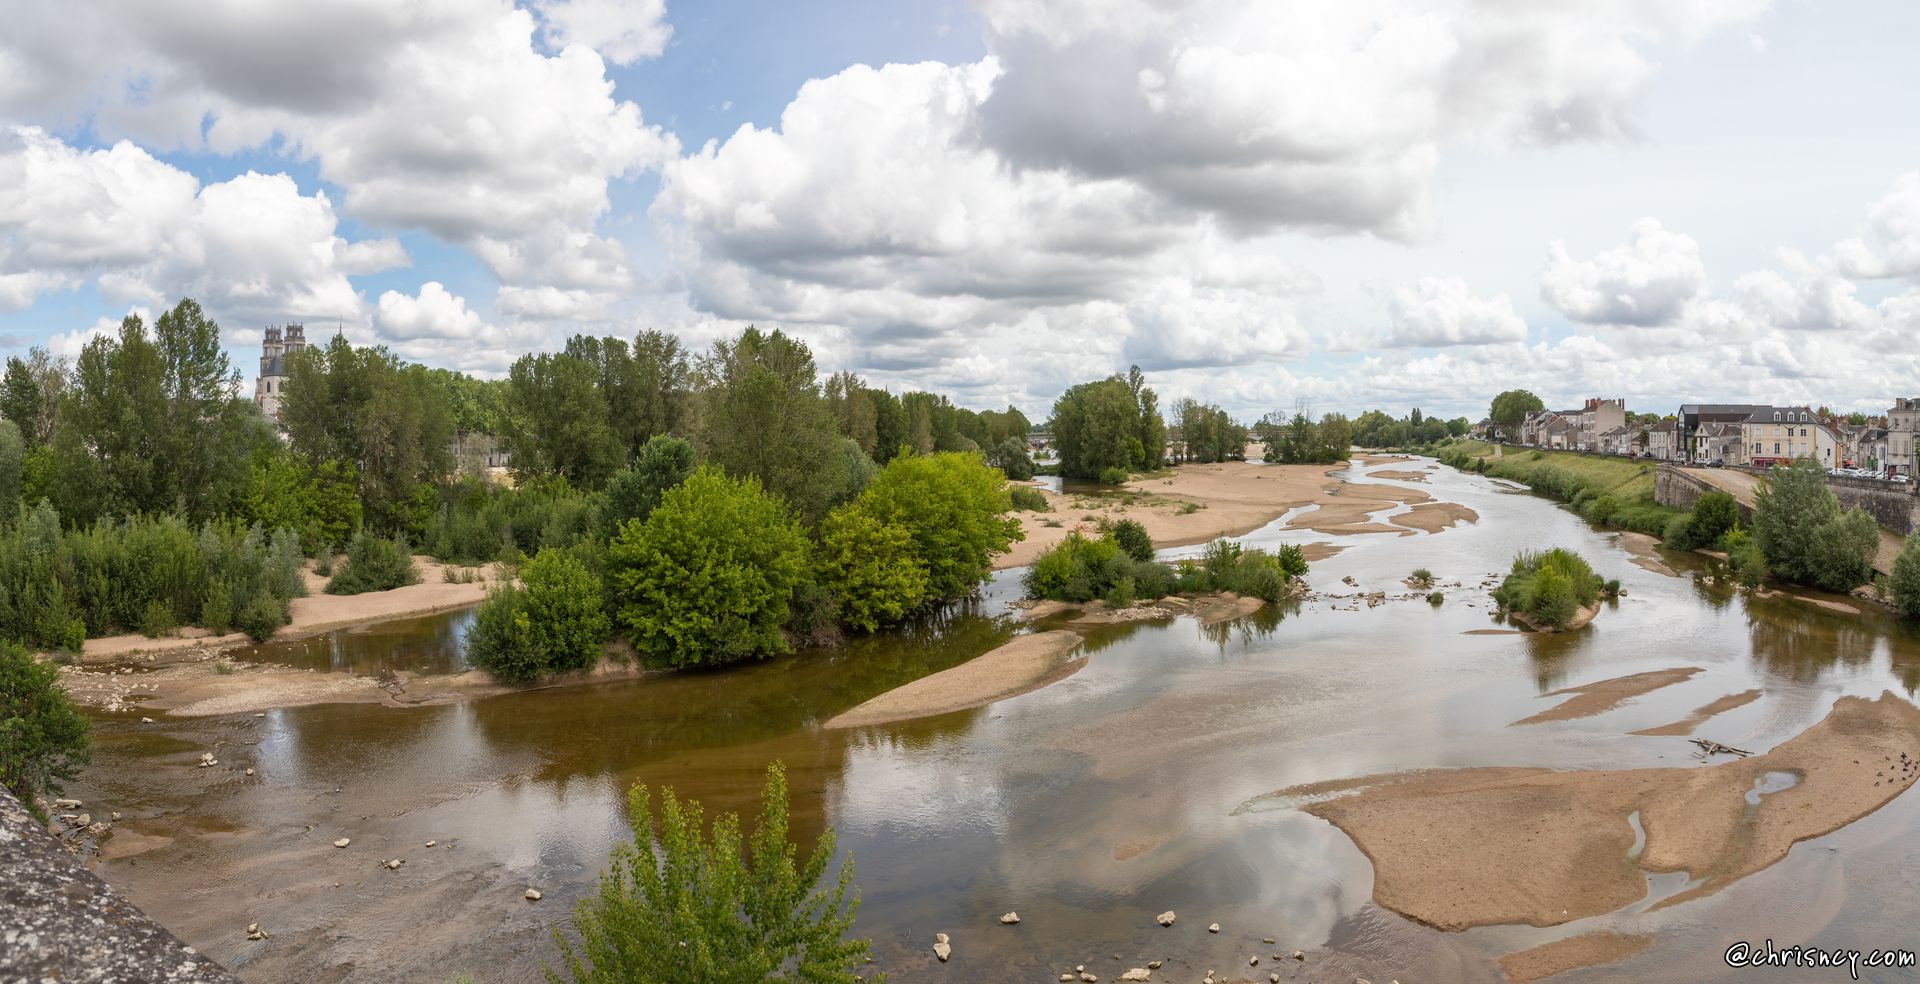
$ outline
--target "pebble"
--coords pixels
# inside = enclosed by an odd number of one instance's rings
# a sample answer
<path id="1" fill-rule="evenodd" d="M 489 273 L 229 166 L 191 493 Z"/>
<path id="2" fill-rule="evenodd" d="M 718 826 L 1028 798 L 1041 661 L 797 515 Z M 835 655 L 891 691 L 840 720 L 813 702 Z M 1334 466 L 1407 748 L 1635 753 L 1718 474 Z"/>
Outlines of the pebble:
<path id="1" fill-rule="evenodd" d="M 526 890 L 524 897 L 529 901 L 539 901 L 542 897 L 542 893 L 536 889 L 530 888 Z"/>
<path id="2" fill-rule="evenodd" d="M 1082 972 L 1080 975 L 1080 981 L 1084 984 L 1097 984 L 1098 978 L 1095 974 Z"/>
<path id="3" fill-rule="evenodd" d="M 949 960 L 951 953 L 951 947 L 948 935 L 944 933 L 937 933 L 932 949 L 939 961 L 944 963 Z"/>
<path id="4" fill-rule="evenodd" d="M 425 843 L 425 848 L 432 848 L 436 845 L 436 841 L 430 840 Z"/>
<path id="5" fill-rule="evenodd" d="M 254 718 L 265 718 L 266 714 L 263 712 L 259 712 L 254 714 Z"/>
<path id="6" fill-rule="evenodd" d="M 394 859 L 383 862 L 385 867 L 390 870 L 396 870 L 404 863 L 404 859 Z"/>
<path id="7" fill-rule="evenodd" d="M 1060 982 L 1071 982 L 1077 979 L 1075 974 L 1071 972 L 1065 972 L 1067 973 L 1062 973 L 1059 979 Z"/>
<path id="8" fill-rule="evenodd" d="M 1219 933 L 1222 929 L 1218 923 L 1212 923 L 1208 928 L 1209 933 Z"/>
<path id="9" fill-rule="evenodd" d="M 1303 951 L 1299 950 L 1295 950 L 1292 954 L 1292 958 L 1297 961 L 1304 961 L 1305 955 Z"/>
<path id="10" fill-rule="evenodd" d="M 146 724 L 153 723 L 153 719 L 149 717 L 141 717 L 141 723 Z"/>
<path id="11" fill-rule="evenodd" d="M 348 847 L 351 839 L 342 837 L 334 842 L 334 846 L 337 848 L 344 848 Z"/>
<path id="12" fill-rule="evenodd" d="M 1151 971 L 1145 968 L 1133 968 L 1120 975 L 1119 980 L 1128 982 L 1147 981 L 1151 981 Z"/>
<path id="13" fill-rule="evenodd" d="M 1000 917 L 1000 922 L 1005 925 L 1014 925 L 1019 923 L 1020 919 L 1016 912 L 1011 911 Z"/>
<path id="14" fill-rule="evenodd" d="M 253 776 L 256 771 L 252 768 L 247 768 L 244 774 L 249 777 Z"/>
<path id="15" fill-rule="evenodd" d="M 1263 943 L 1267 945 L 1272 945 L 1277 941 L 1273 938 L 1264 938 Z"/>
<path id="16" fill-rule="evenodd" d="M 1162 966 L 1163 962 L 1164 961 L 1157 960 L 1149 962 L 1148 967 L 1149 969 L 1156 970 Z"/>
<path id="17" fill-rule="evenodd" d="M 1259 958 L 1256 956 L 1251 956 L 1249 959 L 1249 966 L 1257 966 L 1259 963 Z"/>
<path id="18" fill-rule="evenodd" d="M 1277 984 L 1280 980 L 1280 975 L 1277 973 L 1270 973 L 1269 978 L 1270 984 Z"/>
<path id="19" fill-rule="evenodd" d="M 1167 927 L 1173 926 L 1177 915 L 1172 911 L 1167 911 L 1162 913 L 1157 917 L 1157 921 L 1160 926 Z"/>

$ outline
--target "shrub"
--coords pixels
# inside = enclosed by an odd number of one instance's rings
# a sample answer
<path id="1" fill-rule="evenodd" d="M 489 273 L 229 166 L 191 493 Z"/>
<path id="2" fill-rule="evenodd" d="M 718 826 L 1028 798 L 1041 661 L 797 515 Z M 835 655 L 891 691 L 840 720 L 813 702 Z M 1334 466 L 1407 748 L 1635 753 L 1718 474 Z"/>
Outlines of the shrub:
<path id="1" fill-rule="evenodd" d="M 635 456 L 632 466 L 615 473 L 607 483 L 600 521 L 602 535 L 609 539 L 616 535 L 621 525 L 630 520 L 644 520 L 659 503 L 665 492 L 683 482 L 693 472 L 695 457 L 693 446 L 683 439 L 659 435 L 650 439 Z"/>
<path id="2" fill-rule="evenodd" d="M 178 622 L 170 605 L 159 599 L 153 599 L 148 601 L 142 613 L 139 626 L 140 632 L 148 638 L 156 638 L 170 633 L 178 628 Z"/>
<path id="3" fill-rule="evenodd" d="M 1155 552 L 1153 544 L 1143 525 L 1132 519 L 1122 519 L 1109 524 L 1105 531 L 1105 536 L 1114 541 L 1122 552 L 1135 560 L 1152 560 Z"/>
<path id="4" fill-rule="evenodd" d="M 1524 551 L 1517 556 L 1508 575 L 1493 595 L 1501 610 L 1519 615 L 1534 624 L 1561 629 L 1569 624 L 1580 609 L 1596 602 L 1606 585 L 1583 558 L 1560 547 L 1541 552 Z"/>
<path id="5" fill-rule="evenodd" d="M 59 669 L 53 664 L 39 661 L 17 642 L 0 640 L 0 781 L 35 817 L 45 822 L 37 801 L 63 792 L 61 783 L 75 777 L 79 766 L 89 760 L 88 722 L 59 683 Z"/>
<path id="6" fill-rule="evenodd" d="M 1130 573 L 1119 576 L 1107 591 L 1104 599 L 1108 605 L 1117 608 L 1132 607 L 1137 597 L 1135 581 Z"/>
<path id="7" fill-rule="evenodd" d="M 607 550 L 607 564 L 618 605 L 617 616 L 637 651 L 652 664 L 680 667 L 721 664 L 786 651 L 781 629 L 787 623 L 793 590 L 808 574 L 807 544 L 796 519 L 785 505 L 765 492 L 755 478 L 734 479 L 705 466 L 668 492 L 644 522 L 628 522 Z"/>
<path id="8" fill-rule="evenodd" d="M 838 599 L 836 607 L 848 626 L 872 633 L 883 625 L 896 623 L 922 606 L 929 592 L 929 574 L 916 555 L 913 535 L 905 526 L 881 521 L 851 502 L 832 510 L 820 525 L 815 556 L 815 575 L 820 585 Z"/>
<path id="9" fill-rule="evenodd" d="M 611 627 L 602 607 L 601 583 L 581 561 L 562 549 L 546 548 L 521 568 L 521 588 L 503 581 L 482 604 L 467 642 L 469 660 L 505 682 L 520 683 L 550 674 L 586 669 L 596 664 Z"/>
<path id="10" fill-rule="evenodd" d="M 1009 488 L 1011 507 L 1016 511 L 1050 512 L 1050 505 L 1045 494 L 1031 487 L 1015 485 Z"/>
<path id="11" fill-rule="evenodd" d="M 334 572 L 335 557 L 331 547 L 323 546 L 315 558 L 314 573 L 321 577 L 331 577 Z"/>
<path id="12" fill-rule="evenodd" d="M 1425 568 L 1418 568 L 1412 572 L 1409 579 L 1416 584 L 1424 585 L 1429 584 L 1433 581 L 1433 576 L 1430 570 Z"/>
<path id="13" fill-rule="evenodd" d="M 202 606 L 199 624 L 215 635 L 225 635 L 233 626 L 233 590 L 230 583 L 220 582 L 210 587 Z"/>
<path id="14" fill-rule="evenodd" d="M 944 452 L 928 455 L 909 454 L 893 457 L 852 502 L 853 508 L 885 525 L 896 525 L 910 532 L 913 556 L 926 571 L 927 589 L 924 605 L 967 596 L 990 576 L 993 556 L 1004 553 L 1024 535 L 1017 520 L 1004 515 L 1011 506 L 1004 477 L 974 453 Z"/>
<path id="15" fill-rule="evenodd" d="M 270 638 L 279 627 L 287 623 L 286 603 L 275 598 L 264 587 L 241 611 L 235 621 L 235 625 L 255 642 L 263 642 Z"/>
<path id="16" fill-rule="evenodd" d="M 744 836 L 738 816 L 724 813 L 709 825 L 698 802 L 678 800 L 670 789 L 662 789 L 658 832 L 645 788 L 637 786 L 628 794 L 632 841 L 618 845 L 596 891 L 576 905 L 571 921 L 578 943 L 556 928 L 552 933 L 561 956 L 560 970 L 546 969 L 547 981 L 580 984 L 663 984 L 682 981 L 747 982 L 790 980 L 835 984 L 855 984 L 866 967 L 870 945 L 865 939 L 847 939 L 859 906 L 851 856 L 843 862 L 833 888 L 820 887 L 835 848 L 834 830 L 828 826 L 804 860 L 789 841 L 787 789 L 783 765 L 769 765 L 760 820 L 752 834 Z"/>
<path id="17" fill-rule="evenodd" d="M 1438 591 L 1428 593 L 1427 600 L 1431 606 L 1438 607 L 1443 604 L 1444 596 L 1442 592 Z"/>
<path id="18" fill-rule="evenodd" d="M 840 630 L 842 622 L 842 598 L 837 592 L 816 582 L 802 582 L 795 589 L 790 608 L 789 632 L 806 645 L 821 646 L 835 645 L 842 641 Z"/>
<path id="19" fill-rule="evenodd" d="M 1885 589 L 1896 612 L 1906 619 L 1920 619 L 1920 537 L 1909 536 L 1895 560 Z"/>
<path id="20" fill-rule="evenodd" d="M 1110 466 L 1101 470 L 1098 476 L 1099 483 L 1109 485 L 1123 485 L 1128 479 L 1128 472 L 1124 469 L 1114 466 Z"/>
<path id="21" fill-rule="evenodd" d="M 388 539 L 375 536 L 363 530 L 355 534 L 349 545 L 344 565 L 328 582 L 325 589 L 328 594 L 347 595 L 388 590 L 417 583 L 418 577 L 405 538 L 399 537 Z"/>

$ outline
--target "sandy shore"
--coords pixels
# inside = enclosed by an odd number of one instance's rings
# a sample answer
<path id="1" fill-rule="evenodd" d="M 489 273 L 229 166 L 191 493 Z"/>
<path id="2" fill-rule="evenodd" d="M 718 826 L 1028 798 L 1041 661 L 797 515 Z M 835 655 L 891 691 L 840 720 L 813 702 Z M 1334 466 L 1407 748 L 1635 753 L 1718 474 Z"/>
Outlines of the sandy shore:
<path id="1" fill-rule="evenodd" d="M 1032 691 L 1077 672 L 1085 660 L 1066 658 L 1081 645 L 1081 636 L 1069 630 L 1054 630 L 1019 637 L 968 662 L 919 679 L 875 697 L 827 721 L 825 727 L 835 729 L 879 725 L 983 706 L 992 702 Z"/>
<path id="2" fill-rule="evenodd" d="M 1665 725 L 1633 732 L 1631 734 L 1647 736 L 1690 736 L 1698 726 L 1714 716 L 1745 705 L 1758 699 L 1763 693 L 1758 689 L 1751 689 L 1741 693 L 1723 696 L 1690 712 L 1685 718 Z"/>
<path id="3" fill-rule="evenodd" d="M 1685 681 L 1702 670 L 1698 667 L 1683 667 L 1623 676 L 1554 691 L 1542 696 L 1571 696 L 1567 700 L 1547 710 L 1515 722 L 1510 726 L 1517 726 L 1587 717 L 1607 712 L 1634 698 L 1664 687 Z"/>
<path id="4" fill-rule="evenodd" d="M 487 589 L 501 577 L 501 565 L 493 564 L 474 569 L 442 564 L 423 555 L 413 557 L 419 583 L 388 591 L 348 595 L 327 595 L 324 590 L 327 579 L 314 573 L 310 561 L 305 574 L 308 596 L 290 601 L 290 622 L 275 633 L 274 639 L 293 639 L 356 624 L 427 614 L 474 605 L 484 599 Z M 133 654 L 162 653 L 195 649 L 216 650 L 252 644 L 244 633 L 233 632 L 217 636 L 191 627 L 174 636 L 154 638 L 133 634 L 88 639 L 83 643 L 82 658 L 85 662 L 116 659 Z M 447 569 L 478 571 L 484 580 L 471 583 L 446 583 Z"/>
<path id="5" fill-rule="evenodd" d="M 1527 984 L 1579 968 L 1622 960 L 1645 950 L 1653 943 L 1653 937 L 1644 935 L 1624 935 L 1606 932 L 1581 935 L 1559 940 L 1502 957 L 1499 963 L 1510 984 Z"/>
<path id="6" fill-rule="evenodd" d="M 1618 543 L 1629 555 L 1631 562 L 1645 570 L 1671 577 L 1678 577 L 1676 573 L 1661 560 L 1656 549 L 1660 541 L 1649 535 L 1628 531 L 1620 534 Z"/>
<path id="7" fill-rule="evenodd" d="M 1443 931 L 1514 922 L 1546 927 L 1613 911 L 1641 899 L 1648 891 L 1642 872 L 1689 871 L 1701 884 L 1656 903 L 1654 909 L 1701 897 L 1780 860 L 1794 843 L 1831 832 L 1879 808 L 1912 784 L 1920 772 L 1920 709 L 1888 692 L 1876 700 L 1842 696 L 1824 720 L 1767 753 L 1698 767 L 1566 772 L 1527 768 L 1482 768 L 1417 772 L 1307 784 L 1276 793 L 1345 831 L 1374 863 L 1376 903 Z M 1637 860 L 1630 855 L 1636 839 L 1628 817 L 1637 811 L 1647 839 Z M 1760 795 L 1758 783 L 1770 779 L 1796 780 L 1790 787 Z"/>
<path id="8" fill-rule="evenodd" d="M 1307 529 L 1341 536 L 1364 533 L 1414 534 L 1415 529 L 1435 533 L 1458 522 L 1477 522 L 1474 512 L 1452 503 L 1434 503 L 1435 508 L 1421 508 L 1433 498 L 1425 491 L 1384 484 L 1352 484 L 1328 474 L 1341 468 L 1337 465 L 1283 465 L 1248 462 L 1177 466 L 1170 477 L 1140 479 L 1124 487 L 1135 499 L 1127 503 L 1117 496 L 1060 495 L 1046 492 L 1052 511 L 1044 513 L 1018 512 L 1026 538 L 994 562 L 996 570 L 1025 565 L 1074 530 L 1093 536 L 1100 520 L 1134 519 L 1143 525 L 1157 547 L 1189 545 L 1252 532 L 1297 508 L 1310 507 L 1288 522 L 1289 529 Z M 1367 522 L 1370 515 L 1403 504 L 1414 504 L 1414 511 L 1393 519 L 1406 525 Z M 1329 544 L 1318 548 L 1330 555 L 1339 548 Z M 1369 459 L 1362 456 L 1360 462 L 1407 459 Z"/>

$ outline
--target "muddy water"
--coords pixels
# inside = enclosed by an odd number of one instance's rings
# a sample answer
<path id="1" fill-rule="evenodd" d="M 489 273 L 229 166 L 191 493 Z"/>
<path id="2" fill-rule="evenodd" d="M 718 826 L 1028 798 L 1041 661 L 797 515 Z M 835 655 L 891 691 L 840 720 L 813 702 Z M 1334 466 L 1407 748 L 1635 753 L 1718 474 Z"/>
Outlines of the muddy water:
<path id="1" fill-rule="evenodd" d="M 141 726 L 136 715 L 99 718 L 96 763 L 76 789 L 94 811 L 122 810 L 124 844 L 100 871 L 169 927 L 251 980 L 532 980 L 552 953 L 544 929 L 586 891 L 624 829 L 623 791 L 633 783 L 667 784 L 715 809 L 751 809 L 767 761 L 788 763 L 798 834 L 810 840 L 827 823 L 857 860 L 861 932 L 874 938 L 877 966 L 896 980 L 1049 981 L 1076 963 L 1110 980 L 1128 967 L 1163 958 L 1168 980 L 1198 980 L 1210 968 L 1260 979 L 1498 980 L 1497 956 L 1591 928 L 1658 935 L 1648 953 L 1563 980 L 1709 979 L 1733 976 L 1719 958 L 1732 941 L 1914 947 L 1920 817 L 1910 795 L 1708 899 L 1650 913 L 1641 905 L 1571 927 L 1434 932 L 1371 905 L 1371 865 L 1342 833 L 1261 795 L 1296 783 L 1412 768 L 1495 765 L 1603 768 L 1694 764 L 1687 740 L 1627 734 L 1676 720 L 1718 697 L 1760 687 L 1762 699 L 1709 720 L 1695 733 L 1757 752 L 1806 728 L 1842 694 L 1911 693 L 1920 682 L 1920 639 L 1884 618 L 1835 614 L 1789 597 L 1749 600 L 1710 579 L 1703 559 L 1665 554 L 1677 578 L 1637 568 L 1614 540 L 1546 501 L 1440 467 L 1422 490 L 1475 509 L 1482 522 L 1433 535 L 1340 537 L 1348 550 L 1313 567 L 1317 598 L 1208 630 L 1187 619 L 1106 627 L 1089 639 L 1086 668 L 1059 684 L 979 710 L 847 733 L 819 728 L 827 718 L 891 687 L 983 653 L 1016 630 L 1000 614 L 1017 585 L 1003 573 L 981 601 L 912 631 L 736 670 L 547 690 L 441 707 L 324 706 Z M 1520 548 L 1574 547 L 1627 589 L 1585 632 L 1561 636 L 1466 634 L 1495 627 L 1484 588 Z M 463 615 L 451 614 L 248 655 L 320 669 L 458 668 Z M 1705 672 L 1595 718 L 1509 728 L 1554 701 L 1545 691 L 1631 673 L 1690 664 Z M 1370 610 L 1357 593 L 1411 594 L 1398 581 L 1419 566 L 1436 574 L 1446 602 L 1398 598 Z M 1273 525 L 1243 539 L 1260 544 L 1328 538 Z M 940 968 L 927 950 L 936 931 L 953 936 L 954 960 Z M 1298 947 L 1311 954 L 1305 966 L 1270 958 Z M 192 767 L 212 747 L 229 770 Z M 254 920 L 274 935 L 264 944 L 244 940 Z M 1179 912 L 1175 929 L 1154 926 L 1154 913 Z"/>

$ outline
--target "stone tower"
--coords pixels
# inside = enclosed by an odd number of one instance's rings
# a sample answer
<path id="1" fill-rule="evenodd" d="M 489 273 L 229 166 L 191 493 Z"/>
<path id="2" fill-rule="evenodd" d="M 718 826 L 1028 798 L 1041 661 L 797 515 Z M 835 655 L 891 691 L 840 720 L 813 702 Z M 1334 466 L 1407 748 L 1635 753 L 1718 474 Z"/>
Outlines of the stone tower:
<path id="1" fill-rule="evenodd" d="M 279 421 L 280 403 L 287 380 L 286 357 L 306 349 L 303 323 L 290 323 L 283 329 L 278 326 L 268 326 L 264 332 L 259 372 L 256 382 L 255 402 L 269 418 Z"/>

